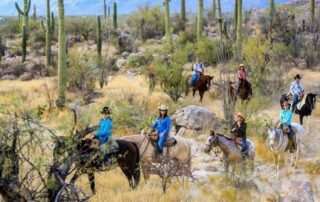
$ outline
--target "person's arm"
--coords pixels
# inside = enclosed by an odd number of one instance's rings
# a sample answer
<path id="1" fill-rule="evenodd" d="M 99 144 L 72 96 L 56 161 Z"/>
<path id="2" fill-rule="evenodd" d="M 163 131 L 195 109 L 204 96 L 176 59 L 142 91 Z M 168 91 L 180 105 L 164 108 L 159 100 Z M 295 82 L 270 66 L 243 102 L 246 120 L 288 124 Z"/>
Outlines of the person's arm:
<path id="1" fill-rule="evenodd" d="M 240 126 L 239 131 L 241 135 L 241 136 L 245 136 L 246 134 L 247 124 L 246 123 L 242 123 Z"/>
<path id="2" fill-rule="evenodd" d="M 293 82 L 290 87 L 290 92 L 293 96 L 295 93 L 294 91 L 295 87 L 295 82 Z"/>
<path id="3" fill-rule="evenodd" d="M 111 135 L 112 123 L 110 119 L 109 119 L 105 121 L 107 122 L 106 123 L 102 125 L 97 133 L 98 136 L 106 136 L 110 137 Z"/>
<path id="4" fill-rule="evenodd" d="M 167 118 L 166 123 L 165 133 L 169 134 L 168 133 L 170 132 L 171 120 L 168 116 Z"/>
<path id="5" fill-rule="evenodd" d="M 292 112 L 290 110 L 289 112 L 287 120 L 287 124 L 288 122 L 291 126 L 292 118 Z"/>
<path id="6" fill-rule="evenodd" d="M 153 130 L 154 129 L 158 126 L 158 123 L 157 118 L 156 120 L 152 126 Z"/>

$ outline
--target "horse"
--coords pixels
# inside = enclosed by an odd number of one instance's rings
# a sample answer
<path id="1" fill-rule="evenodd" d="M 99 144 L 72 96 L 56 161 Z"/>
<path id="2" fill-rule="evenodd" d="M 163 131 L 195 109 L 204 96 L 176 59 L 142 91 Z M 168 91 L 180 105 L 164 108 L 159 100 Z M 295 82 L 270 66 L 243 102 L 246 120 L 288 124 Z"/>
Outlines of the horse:
<path id="1" fill-rule="evenodd" d="M 310 117 L 312 113 L 312 111 L 316 108 L 317 96 L 319 95 L 312 93 L 310 93 L 304 96 L 307 96 L 301 100 L 305 99 L 305 101 L 300 101 L 296 106 L 295 113 L 299 115 L 300 123 L 302 126 L 303 124 L 303 119 L 306 115 L 307 117 L 307 131 L 309 131 L 310 127 Z M 290 101 L 290 95 L 286 94 L 283 94 L 280 100 L 280 105 L 282 108 L 283 110 L 283 103 L 286 101 Z"/>
<path id="2" fill-rule="evenodd" d="M 267 144 L 269 149 L 272 153 L 274 158 L 274 162 L 276 171 L 276 177 L 278 180 L 279 176 L 279 161 L 282 154 L 283 156 L 286 152 L 289 140 L 288 136 L 283 133 L 282 129 L 278 129 L 274 127 L 268 129 L 268 140 Z M 303 126 L 300 125 L 296 123 L 292 123 L 291 125 L 292 127 L 296 128 L 297 131 L 295 135 L 296 143 L 296 149 L 293 154 L 292 152 L 291 159 L 291 166 L 297 167 L 297 163 L 299 156 L 300 149 L 303 138 L 304 132 Z M 295 160 L 293 163 L 294 154 L 295 156 Z"/>
<path id="3" fill-rule="evenodd" d="M 146 134 L 145 134 L 143 130 L 142 134 L 138 135 L 134 135 L 122 137 L 121 139 L 131 142 L 135 143 L 138 146 L 140 154 L 141 168 L 145 181 L 149 180 L 149 175 L 144 167 L 144 165 L 146 165 L 151 162 L 155 162 L 155 151 L 157 150 L 156 146 L 153 145 L 152 142 L 151 138 Z M 170 159 L 175 161 L 178 163 L 186 164 L 188 171 L 191 171 L 191 147 L 186 139 L 180 136 L 174 136 L 176 143 L 175 145 L 168 148 L 164 148 L 163 155 L 168 155 Z"/>
<path id="4" fill-rule="evenodd" d="M 92 139 L 85 139 L 79 141 L 74 149 L 70 149 L 64 150 L 64 148 L 68 148 L 67 141 L 67 137 L 62 137 L 64 141 L 59 140 L 59 144 L 56 144 L 54 150 L 54 157 L 61 156 L 66 152 L 70 155 L 77 154 L 72 158 L 67 158 L 67 171 L 63 171 L 67 174 L 69 172 L 73 163 L 75 164 L 75 173 L 71 179 L 70 184 L 74 184 L 79 177 L 83 174 L 87 174 L 90 184 L 92 194 L 96 193 L 94 176 L 94 172 L 101 171 L 103 161 L 101 157 L 97 155 L 98 151 L 90 147 Z M 110 161 L 114 158 L 117 164 L 125 175 L 129 183 L 130 188 L 135 189 L 138 185 L 140 181 L 140 159 L 139 150 L 137 146 L 133 143 L 127 141 L 121 140 L 115 140 L 119 146 L 119 150 L 109 155 L 110 157 Z M 64 180 L 67 176 L 63 176 Z"/>
<path id="5" fill-rule="evenodd" d="M 250 101 L 252 94 L 251 83 L 246 80 L 242 80 L 242 81 L 239 87 L 240 88 L 239 93 L 240 94 L 236 95 L 237 93 L 237 89 L 231 85 L 234 83 L 230 82 L 229 85 L 229 93 L 236 102 L 236 98 L 238 97 L 243 101 Z"/>
<path id="6" fill-rule="evenodd" d="M 214 77 L 215 76 L 204 75 L 206 76 L 200 76 L 195 85 L 193 88 L 193 98 L 195 95 L 196 91 L 199 91 L 200 98 L 200 102 L 202 102 L 205 91 L 208 91 L 211 85 L 212 81 Z M 189 91 L 191 76 L 191 74 L 188 78 L 187 76 L 186 89 L 186 96 L 188 95 Z"/>
<path id="7" fill-rule="evenodd" d="M 233 165 L 232 172 L 234 172 L 235 168 L 235 166 L 242 163 L 247 160 L 249 161 L 250 168 L 253 174 L 254 169 L 255 147 L 253 143 L 249 140 L 247 138 L 248 152 L 248 156 L 244 158 L 240 148 L 237 146 L 233 139 L 221 134 L 217 134 L 216 135 L 214 131 L 211 131 L 208 139 L 205 145 L 204 152 L 208 154 L 212 149 L 214 147 L 218 147 L 222 150 L 223 154 L 223 160 L 226 174 L 226 178 L 228 178 L 229 170 L 229 165 Z M 246 168 L 241 168 L 244 169 Z"/>

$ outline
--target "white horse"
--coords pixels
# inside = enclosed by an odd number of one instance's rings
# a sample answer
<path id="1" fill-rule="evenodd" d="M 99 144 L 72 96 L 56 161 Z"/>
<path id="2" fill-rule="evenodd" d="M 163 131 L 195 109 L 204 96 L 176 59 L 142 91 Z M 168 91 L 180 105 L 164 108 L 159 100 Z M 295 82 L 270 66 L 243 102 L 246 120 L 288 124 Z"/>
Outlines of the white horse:
<path id="1" fill-rule="evenodd" d="M 279 163 L 280 157 L 286 153 L 286 149 L 288 145 L 289 140 L 287 135 L 284 135 L 282 129 L 278 129 L 274 127 L 268 130 L 268 146 L 269 150 L 273 153 L 276 172 L 276 177 L 278 180 L 279 174 Z M 295 134 L 296 144 L 296 149 L 291 155 L 291 160 L 290 164 L 295 168 L 297 167 L 297 163 L 299 156 L 300 149 L 304 134 L 304 130 L 302 125 L 296 123 L 292 123 L 291 126 L 295 128 L 297 130 Z M 293 160 L 295 156 L 295 160 L 293 162 Z"/>
<path id="2" fill-rule="evenodd" d="M 143 166 L 145 163 L 152 162 L 155 160 L 155 154 L 156 148 L 152 143 L 152 141 L 148 135 L 143 132 L 142 133 L 141 135 L 134 135 L 122 137 L 121 139 L 134 143 L 139 147 L 141 166 L 144 177 L 145 180 L 149 179 L 149 175 L 145 170 Z M 170 159 L 175 161 L 178 163 L 182 163 L 182 165 L 187 165 L 189 173 L 191 170 L 191 147 L 186 139 L 180 136 L 173 136 L 177 143 L 173 146 L 169 147 L 169 150 L 165 147 L 163 151 L 163 155 L 168 155 Z"/>

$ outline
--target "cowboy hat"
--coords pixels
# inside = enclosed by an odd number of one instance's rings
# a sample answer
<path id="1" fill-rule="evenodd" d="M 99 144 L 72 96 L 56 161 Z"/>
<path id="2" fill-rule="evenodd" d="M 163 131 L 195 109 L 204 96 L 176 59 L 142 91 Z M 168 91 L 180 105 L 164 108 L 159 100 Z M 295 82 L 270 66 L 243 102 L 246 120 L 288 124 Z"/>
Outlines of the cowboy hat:
<path id="1" fill-rule="evenodd" d="M 240 64 L 239 67 L 244 67 L 244 64 Z"/>
<path id="2" fill-rule="evenodd" d="M 293 78 L 296 79 L 302 79 L 301 75 L 299 74 L 298 74 Z"/>
<path id="3" fill-rule="evenodd" d="M 245 118 L 243 114 L 244 113 L 239 112 L 235 115 L 238 117 L 241 117 L 244 121 L 245 119 Z"/>
<path id="4" fill-rule="evenodd" d="M 157 108 L 162 111 L 168 110 L 168 107 L 164 106 L 166 105 L 161 105 L 161 106 Z"/>
<path id="5" fill-rule="evenodd" d="M 103 107 L 103 109 L 99 112 L 102 114 L 111 114 L 111 112 L 109 108 L 107 107 Z"/>

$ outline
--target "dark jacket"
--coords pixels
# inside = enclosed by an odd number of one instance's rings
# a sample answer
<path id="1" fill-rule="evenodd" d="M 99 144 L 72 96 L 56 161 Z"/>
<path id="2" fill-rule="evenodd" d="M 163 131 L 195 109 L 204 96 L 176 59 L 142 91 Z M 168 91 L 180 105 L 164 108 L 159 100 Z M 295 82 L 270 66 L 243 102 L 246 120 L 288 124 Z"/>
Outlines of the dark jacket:
<path id="1" fill-rule="evenodd" d="M 238 122 L 235 122 L 232 127 L 232 129 L 234 128 L 237 130 L 233 132 L 232 132 L 236 137 L 240 138 L 245 137 L 246 139 L 246 135 L 247 123 L 243 122 L 240 124 L 240 128 L 237 123 Z"/>

